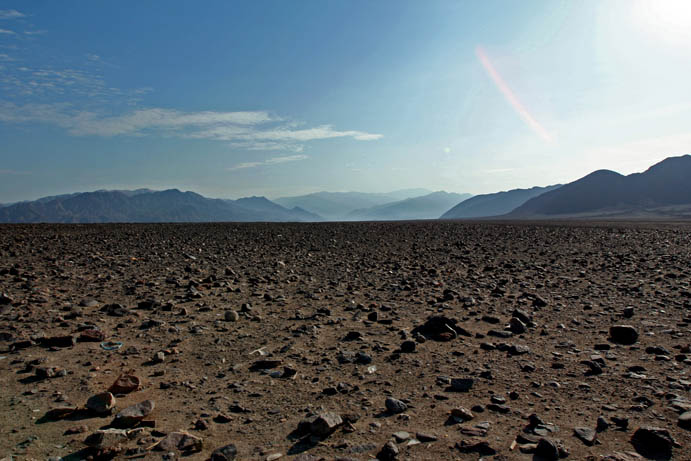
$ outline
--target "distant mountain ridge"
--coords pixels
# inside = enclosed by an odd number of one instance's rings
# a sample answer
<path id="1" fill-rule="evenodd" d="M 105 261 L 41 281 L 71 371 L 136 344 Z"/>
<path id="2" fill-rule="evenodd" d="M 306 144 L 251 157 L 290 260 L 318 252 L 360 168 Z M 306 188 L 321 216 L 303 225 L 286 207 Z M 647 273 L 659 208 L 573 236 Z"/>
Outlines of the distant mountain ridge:
<path id="1" fill-rule="evenodd" d="M 193 192 L 182 192 L 176 189 L 160 191 L 141 190 L 133 191 L 100 191 L 70 194 L 45 198 L 30 202 L 21 202 L 0 208 L 0 222 L 9 223 L 29 223 L 44 222 L 67 223 L 128 222 L 208 222 L 231 221 L 243 222 L 256 221 L 322 221 L 321 217 L 298 208 L 290 210 L 273 203 L 262 197 L 234 200 L 227 200 L 207 198 Z"/>
<path id="2" fill-rule="evenodd" d="M 368 221 L 379 220 L 404 220 L 435 219 L 451 206 L 470 197 L 470 194 L 464 194 L 450 193 L 443 191 L 437 191 L 423 196 L 415 197 L 362 209 L 354 210 L 347 215 L 348 220 Z"/>
<path id="3" fill-rule="evenodd" d="M 677 157 L 670 157 L 652 166 L 643 173 L 636 173 L 625 176 L 609 170 L 598 170 L 578 180 L 529 200 L 505 216 L 511 219 L 533 219 L 563 217 L 589 217 L 639 215 L 652 215 L 657 208 L 662 214 L 669 213 L 664 208 L 672 209 L 681 206 L 691 206 L 691 154 Z"/>
<path id="4" fill-rule="evenodd" d="M 327 220 L 348 220 L 348 214 L 357 209 L 362 209 L 393 202 L 430 193 L 431 191 L 424 189 L 406 189 L 387 193 L 340 192 L 328 192 L 324 191 L 300 196 L 282 197 L 272 200 L 285 207 L 290 208 L 297 206 L 303 209 L 321 216 Z"/>
<path id="5" fill-rule="evenodd" d="M 516 189 L 494 193 L 478 195 L 474 196 L 463 201 L 444 213 L 439 219 L 456 219 L 490 217 L 503 215 L 508 213 L 532 198 L 560 187 L 560 185 L 552 185 L 544 187 L 535 187 L 528 189 Z"/>

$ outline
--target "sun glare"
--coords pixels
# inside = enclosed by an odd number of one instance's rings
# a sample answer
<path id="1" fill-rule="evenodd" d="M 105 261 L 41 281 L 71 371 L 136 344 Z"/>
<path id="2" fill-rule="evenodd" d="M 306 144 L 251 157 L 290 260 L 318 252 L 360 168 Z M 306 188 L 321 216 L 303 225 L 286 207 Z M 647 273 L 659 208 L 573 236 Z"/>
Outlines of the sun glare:
<path id="1" fill-rule="evenodd" d="M 691 46 L 691 0 L 638 0 L 635 5 L 635 15 L 639 23 L 646 29 L 657 36 L 666 40 L 680 44 Z"/>

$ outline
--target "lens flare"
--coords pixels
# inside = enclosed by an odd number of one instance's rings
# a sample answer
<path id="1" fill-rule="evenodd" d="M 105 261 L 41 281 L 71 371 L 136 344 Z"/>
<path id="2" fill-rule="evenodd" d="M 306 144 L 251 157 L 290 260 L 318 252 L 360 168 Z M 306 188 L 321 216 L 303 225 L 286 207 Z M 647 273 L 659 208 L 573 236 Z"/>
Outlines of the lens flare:
<path id="1" fill-rule="evenodd" d="M 551 134 L 530 114 L 498 72 L 482 47 L 478 46 L 476 49 L 476 54 L 482 65 L 489 76 L 503 95 L 507 101 L 530 128 L 545 141 L 550 142 L 554 139 Z"/>

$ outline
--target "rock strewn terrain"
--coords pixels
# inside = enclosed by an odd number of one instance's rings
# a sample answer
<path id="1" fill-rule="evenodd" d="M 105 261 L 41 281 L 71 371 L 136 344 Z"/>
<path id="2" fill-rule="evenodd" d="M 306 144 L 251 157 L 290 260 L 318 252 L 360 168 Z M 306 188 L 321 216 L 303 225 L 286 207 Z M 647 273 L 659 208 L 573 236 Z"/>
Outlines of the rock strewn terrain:
<path id="1" fill-rule="evenodd" d="M 690 459 L 691 441 L 691 226 L 682 224 L 527 224 L 423 222 L 419 223 L 129 225 L 7 225 L 0 228 L 0 457 L 8 459 L 214 459 L 262 460 L 407 459 L 583 460 Z"/>

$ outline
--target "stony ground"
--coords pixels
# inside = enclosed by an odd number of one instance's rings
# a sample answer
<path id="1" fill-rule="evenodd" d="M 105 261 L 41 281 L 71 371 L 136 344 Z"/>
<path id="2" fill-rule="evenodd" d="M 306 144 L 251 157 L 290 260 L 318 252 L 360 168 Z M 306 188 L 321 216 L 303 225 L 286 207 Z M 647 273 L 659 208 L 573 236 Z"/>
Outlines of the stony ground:
<path id="1" fill-rule="evenodd" d="M 691 224 L 529 224 L 423 222 L 415 223 L 1 226 L 0 236 L 0 459 L 234 459 L 243 460 L 424 459 L 577 460 L 691 459 L 691 350 Z"/>

